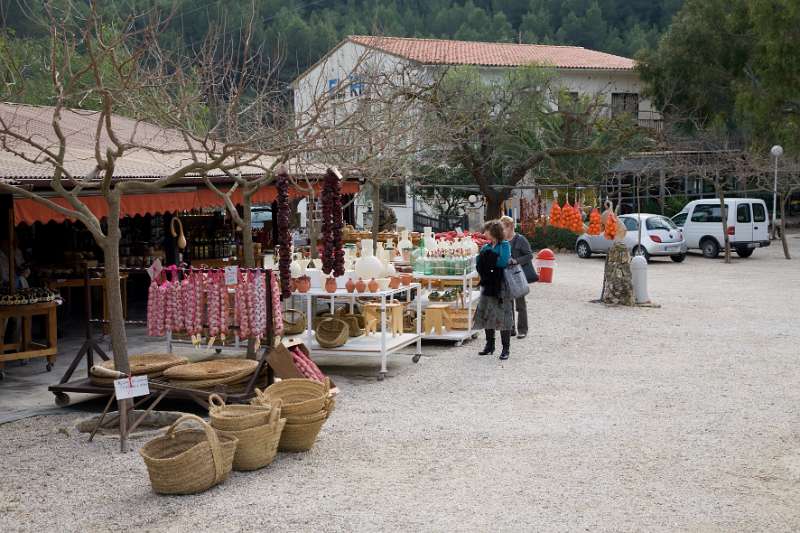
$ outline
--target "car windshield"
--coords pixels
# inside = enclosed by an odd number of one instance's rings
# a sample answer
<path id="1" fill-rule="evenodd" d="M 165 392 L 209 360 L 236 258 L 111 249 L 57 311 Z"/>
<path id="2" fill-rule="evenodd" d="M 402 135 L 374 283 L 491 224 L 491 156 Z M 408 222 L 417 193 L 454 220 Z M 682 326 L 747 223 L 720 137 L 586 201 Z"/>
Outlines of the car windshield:
<path id="1" fill-rule="evenodd" d="M 662 230 L 669 231 L 677 229 L 676 225 L 670 220 L 664 217 L 651 217 L 646 220 L 646 228 L 649 230 Z"/>
<path id="2" fill-rule="evenodd" d="M 678 226 L 683 226 L 685 223 L 687 217 L 687 213 L 681 213 L 676 215 L 672 218 L 672 222 Z"/>

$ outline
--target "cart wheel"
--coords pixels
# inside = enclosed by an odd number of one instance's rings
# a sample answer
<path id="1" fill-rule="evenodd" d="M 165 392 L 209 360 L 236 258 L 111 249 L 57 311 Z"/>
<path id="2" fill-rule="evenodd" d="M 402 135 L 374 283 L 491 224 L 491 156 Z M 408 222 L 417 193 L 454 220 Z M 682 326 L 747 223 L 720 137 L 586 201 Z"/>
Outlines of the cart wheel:
<path id="1" fill-rule="evenodd" d="M 456 347 L 460 347 L 462 346 L 464 341 L 462 340 L 458 340 L 460 341 L 456 341 L 455 346 Z"/>
<path id="2" fill-rule="evenodd" d="M 53 364 L 49 362 L 46 365 L 46 371 L 48 372 L 52 371 L 53 367 Z"/>
<path id="3" fill-rule="evenodd" d="M 418 363 L 420 359 L 422 354 L 416 354 L 412 357 L 412 361 L 415 363 Z"/>
<path id="4" fill-rule="evenodd" d="M 216 354 L 220 354 L 222 351 L 222 349 L 220 348 L 216 348 L 218 349 L 215 349 Z"/>
<path id="5" fill-rule="evenodd" d="M 379 372 L 378 377 L 377 375 L 377 379 L 378 381 L 382 381 L 385 379 L 386 373 L 384 372 Z"/>
<path id="6" fill-rule="evenodd" d="M 63 407 L 68 405 L 70 401 L 70 397 L 66 393 L 59 392 L 55 393 L 55 404 L 60 407 Z"/>

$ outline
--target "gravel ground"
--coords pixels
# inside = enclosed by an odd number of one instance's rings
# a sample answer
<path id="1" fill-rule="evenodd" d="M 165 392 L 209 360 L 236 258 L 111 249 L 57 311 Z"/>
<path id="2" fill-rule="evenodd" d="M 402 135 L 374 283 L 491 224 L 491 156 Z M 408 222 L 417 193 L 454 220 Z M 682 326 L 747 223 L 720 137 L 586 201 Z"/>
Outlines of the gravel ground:
<path id="1" fill-rule="evenodd" d="M 0 480 L 0 531 L 234 531 L 243 530 L 300 531 L 517 531 L 521 530 L 690 531 L 800 531 L 800 372 L 796 370 L 799 343 L 800 262 L 781 260 L 779 245 L 729 265 L 692 256 L 683 265 L 660 260 L 649 267 L 651 297 L 663 308 L 609 308 L 588 302 L 600 293 L 603 259 L 559 258 L 555 285 L 535 285 L 530 298 L 533 336 L 514 343 L 510 361 L 477 356 L 478 340 L 459 348 L 427 345 L 420 364 L 397 359 L 386 382 L 375 382 L 373 369 L 331 369 L 341 391 L 336 410 L 312 453 L 280 456 L 274 465 L 257 473 L 235 474 L 223 485 L 197 496 L 159 497 L 151 492 L 139 453 L 119 454 L 115 439 L 105 438 L 88 445 L 72 428 L 76 415 L 32 418 L 0 426 L 4 470 Z M 792 238 L 794 253 L 800 257 L 800 238 Z"/>

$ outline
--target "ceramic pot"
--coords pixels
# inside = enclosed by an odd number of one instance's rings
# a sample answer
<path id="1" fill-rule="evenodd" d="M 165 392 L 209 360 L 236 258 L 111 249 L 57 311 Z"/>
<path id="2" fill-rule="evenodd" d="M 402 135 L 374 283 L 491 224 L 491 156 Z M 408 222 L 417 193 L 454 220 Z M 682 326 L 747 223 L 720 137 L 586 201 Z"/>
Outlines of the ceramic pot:
<path id="1" fill-rule="evenodd" d="M 353 293 L 356 287 L 356 283 L 355 283 L 352 278 L 348 279 L 346 284 L 345 287 L 348 293 Z"/>
<path id="2" fill-rule="evenodd" d="M 363 279 L 369 279 L 381 276 L 384 270 L 384 266 L 378 258 L 373 253 L 373 241 L 370 239 L 364 239 L 361 243 L 361 257 L 355 262 L 355 275 Z"/>
<path id="3" fill-rule="evenodd" d="M 325 284 L 325 288 L 328 293 L 335 293 L 337 289 L 337 285 L 336 278 L 335 278 L 331 276 L 326 279 Z"/>
<path id="4" fill-rule="evenodd" d="M 379 287 L 378 282 L 374 279 L 376 278 L 371 278 L 370 281 L 367 286 L 369 292 L 373 293 L 377 292 Z"/>
<path id="5" fill-rule="evenodd" d="M 385 291 L 389 289 L 390 283 L 390 278 L 386 277 L 385 277 L 374 279 L 377 283 L 379 292 L 380 291 Z"/>
<path id="6" fill-rule="evenodd" d="M 403 286 L 407 286 L 411 284 L 413 280 L 413 276 L 408 273 L 404 273 L 400 275 L 400 279 Z"/>
<path id="7" fill-rule="evenodd" d="M 307 276 L 301 276 L 294 280 L 296 290 L 301 293 L 307 293 L 311 286 L 311 279 Z"/>
<path id="8" fill-rule="evenodd" d="M 399 288 L 401 284 L 401 280 L 399 276 L 391 276 L 390 279 L 389 286 L 391 289 L 395 289 Z"/>
<path id="9" fill-rule="evenodd" d="M 365 292 L 367 289 L 367 285 L 360 276 L 355 284 L 355 290 L 360 293 Z"/>

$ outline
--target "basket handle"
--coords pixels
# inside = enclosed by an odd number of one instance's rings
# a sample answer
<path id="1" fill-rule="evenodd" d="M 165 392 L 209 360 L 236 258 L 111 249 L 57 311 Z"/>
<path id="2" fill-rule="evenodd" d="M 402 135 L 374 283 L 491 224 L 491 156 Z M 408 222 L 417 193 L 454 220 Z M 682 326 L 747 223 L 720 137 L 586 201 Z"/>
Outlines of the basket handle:
<path id="1" fill-rule="evenodd" d="M 219 440 L 216 431 L 200 417 L 192 414 L 184 414 L 173 423 L 166 431 L 165 436 L 172 438 L 179 425 L 190 421 L 198 423 L 204 431 L 209 444 L 215 469 L 215 483 L 219 482 L 222 478 L 224 474 L 222 452 Z"/>
<path id="2" fill-rule="evenodd" d="M 280 399 L 276 399 L 271 405 L 270 415 L 268 423 L 269 425 L 273 425 L 279 421 L 282 408 L 283 401 Z"/>
<path id="3" fill-rule="evenodd" d="M 258 388 L 254 388 L 255 397 L 251 401 L 251 405 L 264 405 L 268 403 L 267 399 L 264 392 Z"/>
<path id="4" fill-rule="evenodd" d="M 216 393 L 212 393 L 208 398 L 209 407 L 209 411 L 216 411 L 225 407 L 226 405 L 224 399 Z"/>

